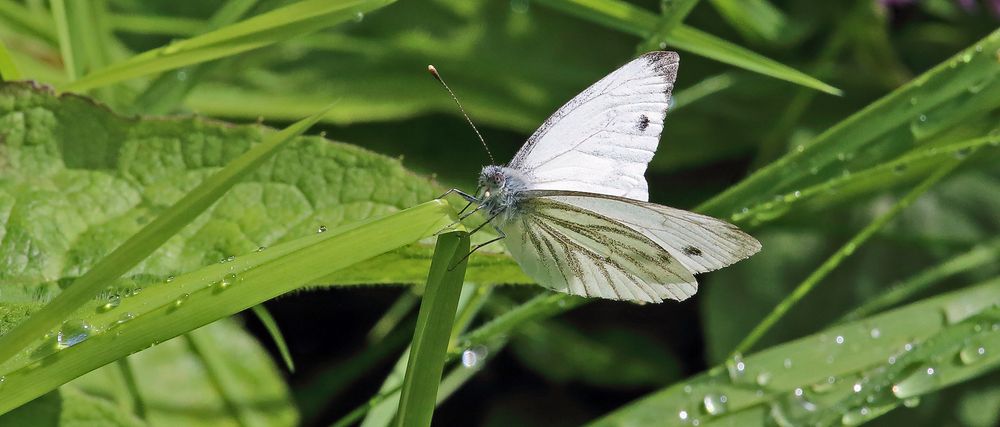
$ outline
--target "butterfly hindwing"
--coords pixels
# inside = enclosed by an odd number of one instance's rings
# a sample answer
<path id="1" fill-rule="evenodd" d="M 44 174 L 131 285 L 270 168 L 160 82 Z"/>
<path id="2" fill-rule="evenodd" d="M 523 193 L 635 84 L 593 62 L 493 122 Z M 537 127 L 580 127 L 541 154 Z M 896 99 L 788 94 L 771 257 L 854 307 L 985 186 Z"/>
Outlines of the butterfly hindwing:
<path id="1" fill-rule="evenodd" d="M 679 58 L 675 52 L 656 51 L 645 54 L 621 67 L 585 90 L 555 112 L 528 140 L 508 166 L 528 176 L 529 190 L 569 190 L 614 195 L 643 201 L 648 200 L 648 189 L 644 173 L 657 148 L 678 67 Z"/>
<path id="2" fill-rule="evenodd" d="M 548 199 L 571 205 L 615 220 L 647 237 L 667 251 L 692 273 L 701 273 L 719 269 L 751 256 L 760 250 L 761 246 L 759 242 L 733 225 L 721 220 L 687 211 L 650 203 L 597 194 L 553 191 L 532 192 L 529 197 Z"/>
<path id="3" fill-rule="evenodd" d="M 527 198 L 520 206 L 520 215 L 499 227 L 507 234 L 505 242 L 511 254 L 528 274 L 540 284 L 555 290 L 576 295 L 643 302 L 659 302 L 665 299 L 683 300 L 695 293 L 697 289 L 694 277 L 676 258 L 643 234 L 613 219 L 588 210 L 547 197 Z"/>

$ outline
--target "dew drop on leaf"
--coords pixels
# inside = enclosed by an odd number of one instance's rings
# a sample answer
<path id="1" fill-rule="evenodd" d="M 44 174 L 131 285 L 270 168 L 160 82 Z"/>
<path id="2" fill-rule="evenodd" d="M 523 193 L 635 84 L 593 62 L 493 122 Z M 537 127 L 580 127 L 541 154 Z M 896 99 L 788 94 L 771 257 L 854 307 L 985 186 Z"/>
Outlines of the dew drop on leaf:
<path id="1" fill-rule="evenodd" d="M 323 233 L 327 231 L 327 227 L 324 225 L 320 225 L 318 229 L 317 228 L 317 233 Z"/>
<path id="2" fill-rule="evenodd" d="M 75 319 L 65 321 L 57 333 L 56 341 L 58 349 L 64 349 L 80 343 L 89 338 L 94 332 L 93 327 L 84 320 Z"/>
<path id="3" fill-rule="evenodd" d="M 121 299 L 119 296 L 111 296 L 107 302 L 99 307 L 99 312 L 107 312 L 112 310 L 120 305 Z"/>
<path id="4" fill-rule="evenodd" d="M 703 397 L 703 403 L 705 411 L 710 415 L 720 415 L 726 412 L 728 399 L 726 395 L 708 394 Z"/>

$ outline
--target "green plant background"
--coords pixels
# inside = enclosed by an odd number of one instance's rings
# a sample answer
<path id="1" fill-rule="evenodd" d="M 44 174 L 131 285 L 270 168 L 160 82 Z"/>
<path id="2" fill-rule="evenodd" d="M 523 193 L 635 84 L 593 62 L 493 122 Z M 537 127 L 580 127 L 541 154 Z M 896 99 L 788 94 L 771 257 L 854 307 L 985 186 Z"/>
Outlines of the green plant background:
<path id="1" fill-rule="evenodd" d="M 295 120 L 324 110 L 311 136 L 296 137 L 176 232 L 53 330 L 0 363 L 0 425 L 327 425 L 357 421 L 372 427 L 394 420 L 420 297 L 435 247 L 429 228 L 450 223 L 447 204 L 426 203 L 449 187 L 470 188 L 487 158 L 447 94 L 424 70 L 434 63 L 458 95 L 500 162 L 508 158 L 552 110 L 638 52 L 661 48 L 679 50 L 682 62 L 661 146 L 647 173 L 652 201 L 724 217 L 756 235 L 765 249 L 748 261 L 700 277 L 701 290 L 691 301 L 646 306 L 563 297 L 534 287 L 496 244 L 470 257 L 455 324 L 432 326 L 452 336 L 434 418 L 437 425 L 679 425 L 918 424 L 992 426 L 1000 422 L 1000 320 L 997 316 L 1000 213 L 1000 13 L 991 2 L 914 1 L 698 0 L 521 0 L 93 1 L 0 0 L 0 327 L 4 336 L 129 238 L 240 156 Z M 769 314 L 777 320 L 758 340 L 747 336 Z M 59 340 L 83 328 L 91 338 L 67 347 Z M 296 369 L 281 360 L 284 346 Z"/>

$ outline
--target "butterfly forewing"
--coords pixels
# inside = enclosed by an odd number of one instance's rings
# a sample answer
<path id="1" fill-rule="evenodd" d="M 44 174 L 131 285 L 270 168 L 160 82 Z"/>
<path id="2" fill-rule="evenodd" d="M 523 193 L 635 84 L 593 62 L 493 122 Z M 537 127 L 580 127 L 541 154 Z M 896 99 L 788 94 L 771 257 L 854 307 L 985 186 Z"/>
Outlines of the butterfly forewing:
<path id="1" fill-rule="evenodd" d="M 676 74 L 679 59 L 676 52 L 649 52 L 621 67 L 582 92 L 548 118 L 528 140 L 508 166 L 521 172 L 528 178 L 528 190 L 567 190 L 606 194 L 640 200 L 648 200 L 648 189 L 644 174 L 648 163 L 656 151 Z"/>
<path id="2" fill-rule="evenodd" d="M 577 295 L 646 302 L 659 302 L 665 299 L 683 300 L 696 293 L 696 281 L 689 271 L 665 249 L 640 232 L 604 215 L 547 197 L 525 199 L 520 207 L 521 214 L 500 228 L 507 234 L 506 244 L 512 255 L 529 275 L 541 284 L 555 290 Z"/>

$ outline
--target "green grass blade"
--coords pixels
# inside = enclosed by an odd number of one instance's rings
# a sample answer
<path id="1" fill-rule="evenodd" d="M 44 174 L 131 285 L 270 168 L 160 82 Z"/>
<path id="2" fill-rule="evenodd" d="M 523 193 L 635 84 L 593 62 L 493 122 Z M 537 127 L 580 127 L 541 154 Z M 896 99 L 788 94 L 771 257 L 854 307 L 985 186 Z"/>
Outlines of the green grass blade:
<path id="1" fill-rule="evenodd" d="M 593 427 L 629 425 L 691 425 L 696 418 L 701 425 L 773 425 L 779 421 L 810 412 L 803 409 L 825 407 L 824 396 L 838 397 L 853 394 L 853 385 L 879 369 L 912 367 L 935 360 L 957 361 L 958 355 L 950 351 L 930 356 L 923 354 L 902 364 L 899 357 L 955 326 L 970 327 L 964 321 L 1000 303 L 1000 279 L 994 279 L 981 285 L 942 295 L 862 320 L 832 327 L 815 334 L 767 349 L 738 360 L 731 360 L 727 366 L 717 366 L 706 372 L 643 397 L 589 424 Z M 990 337 L 987 353 L 993 356 L 976 363 L 941 363 L 938 368 L 954 370 L 939 381 L 933 381 L 921 391 L 925 393 L 937 390 L 964 376 L 980 375 L 997 366 L 1000 354 L 1000 335 L 988 327 L 982 328 Z M 719 396 L 727 396 L 724 406 L 714 414 L 705 414 L 704 403 L 706 398 L 715 399 Z M 865 399 L 875 388 L 862 388 L 861 399 Z M 791 425 L 813 425 L 803 419 Z M 836 380 L 831 388 L 828 381 L 831 376 Z M 851 408 L 837 407 L 845 413 Z"/>
<path id="2" fill-rule="evenodd" d="M 209 207 L 230 188 L 295 137 L 304 132 L 321 118 L 328 109 L 291 125 L 282 131 L 269 135 L 263 142 L 246 152 L 193 190 L 100 261 L 90 270 L 75 281 L 47 305 L 6 334 L 0 337 L 0 362 L 5 361 L 37 337 L 44 334 L 66 318 L 75 310 L 99 293 L 104 286 L 116 279 L 144 259 L 178 231 Z"/>
<path id="3" fill-rule="evenodd" d="M 169 113 L 185 99 L 189 93 L 218 63 L 211 64 L 198 64 L 183 68 L 174 72 L 164 73 L 150 83 L 141 94 L 136 97 L 134 103 L 136 111 L 148 114 L 162 114 Z M 202 23 L 198 32 L 215 29 L 235 22 L 239 19 L 256 4 L 256 0 L 242 0 L 228 2 L 211 17 L 206 25 Z"/>
<path id="4" fill-rule="evenodd" d="M 997 66 L 994 52 L 1000 48 L 1000 29 L 985 38 L 827 130 L 807 144 L 759 170 L 744 180 L 700 206 L 701 210 L 716 216 L 727 217 L 755 203 L 795 189 L 803 184 L 829 178 L 858 167 L 884 162 L 938 135 L 1000 106 L 1000 70 Z M 854 156 L 863 150 L 866 156 Z"/>
<path id="5" fill-rule="evenodd" d="M 69 24 L 69 20 L 66 5 L 64 0 L 51 0 L 51 5 L 56 32 L 58 36 L 59 47 L 64 68 L 69 80 L 74 81 L 79 77 L 80 73 L 78 60 L 75 56 L 75 49 L 73 45 Z"/>
<path id="6" fill-rule="evenodd" d="M 22 76 L 12 56 L 4 43 L 0 40 L 0 80 L 6 81 L 22 79 Z"/>
<path id="7" fill-rule="evenodd" d="M 844 316 L 844 321 L 852 321 L 868 316 L 902 302 L 915 295 L 928 289 L 946 278 L 978 267 L 995 264 L 1000 260 L 1000 238 L 996 238 L 987 242 L 977 245 L 967 252 L 958 255 L 944 262 L 929 268 L 905 280 L 881 294 L 868 300 L 863 304 Z"/>
<path id="8" fill-rule="evenodd" d="M 137 77 L 230 56 L 276 43 L 297 36 L 310 33 L 347 21 L 394 2 L 394 0 L 305 0 L 274 10 L 193 38 L 174 42 L 169 45 L 139 54 L 125 61 L 87 75 L 63 88 L 67 91 L 82 91 Z"/>
<path id="9" fill-rule="evenodd" d="M 142 419 L 147 419 L 147 411 L 145 401 L 139 388 L 134 370 L 130 362 L 128 357 L 123 357 L 115 362 L 129 395 L 131 398 L 131 407 L 136 416 Z"/>
<path id="10" fill-rule="evenodd" d="M 677 25 L 673 30 L 661 37 L 652 38 L 657 46 L 662 43 L 728 64 L 832 94 L 840 94 L 840 90 L 796 70 L 736 45 L 685 25 Z M 539 0 L 539 2 L 554 8 L 608 27 L 648 39 L 653 36 L 659 23 L 656 14 L 619 0 Z"/>
<path id="11" fill-rule="evenodd" d="M 729 42 L 688 26 L 680 26 L 663 38 L 663 42 L 683 50 L 688 50 L 699 55 L 738 67 L 821 91 L 833 95 L 843 95 L 840 90 L 803 73 Z"/>
<path id="12" fill-rule="evenodd" d="M 957 159 L 939 167 L 938 171 L 928 177 L 897 202 L 893 207 L 870 223 L 816 269 L 783 300 L 756 326 L 750 332 L 735 349 L 734 353 L 739 354 L 747 351 L 796 304 L 803 298 L 845 259 L 851 255 L 860 246 L 881 229 L 925 192 L 949 173 L 960 163 Z"/>
<path id="13" fill-rule="evenodd" d="M 396 425 L 406 427 L 430 426 L 447 351 L 464 279 L 467 255 L 469 251 L 469 235 L 464 232 L 455 232 L 441 235 L 438 239 L 419 313 L 413 341 L 401 392 Z"/>
<path id="14" fill-rule="evenodd" d="M 659 49 L 659 44 L 658 40 L 668 36 L 675 28 L 681 24 L 694 7 L 698 4 L 699 0 L 679 0 L 675 1 L 666 1 L 661 3 L 662 6 L 661 17 L 652 35 L 648 37 L 646 42 L 640 44 L 638 49 L 640 53 Z"/>
<path id="15" fill-rule="evenodd" d="M 370 330 L 367 336 L 367 341 L 371 344 L 377 343 L 390 334 L 403 320 L 417 304 L 419 297 L 415 292 L 408 290 L 402 294 L 374 325 Z"/>
<path id="16" fill-rule="evenodd" d="M 41 40 L 50 45 L 55 46 L 59 40 L 57 33 L 53 28 L 53 21 L 51 17 L 39 13 L 35 13 L 30 9 L 22 4 L 13 0 L 0 0 L 0 19 L 4 20 L 11 27 L 20 33 L 29 34 Z"/>
<path id="17" fill-rule="evenodd" d="M 177 277 L 168 283 L 155 284 L 121 300 L 118 306 L 106 310 L 103 301 L 90 300 L 74 318 L 73 324 L 91 324 L 90 334 L 74 345 L 59 349 L 54 344 L 54 337 L 41 337 L 24 346 L 31 351 L 17 351 L 17 356 L 0 365 L 0 376 L 6 377 L 5 386 L 0 389 L 0 415 L 83 374 L 127 355 L 185 333 L 278 296 L 298 289 L 334 272 L 432 235 L 453 221 L 455 212 L 445 201 L 435 200 L 387 216 L 341 227 L 273 246 L 263 251 L 247 254 L 225 263 L 214 264 Z"/>
<path id="18" fill-rule="evenodd" d="M 259 304 L 252 307 L 251 309 L 254 314 L 261 322 L 265 327 L 278 349 L 283 361 L 290 372 L 295 373 L 295 368 L 294 363 L 283 336 L 276 322 L 271 314 L 263 305 Z"/>
<path id="19" fill-rule="evenodd" d="M 116 14 L 109 16 L 109 23 L 116 31 L 146 35 L 193 36 L 204 32 L 207 23 L 199 19 L 156 15 Z"/>

